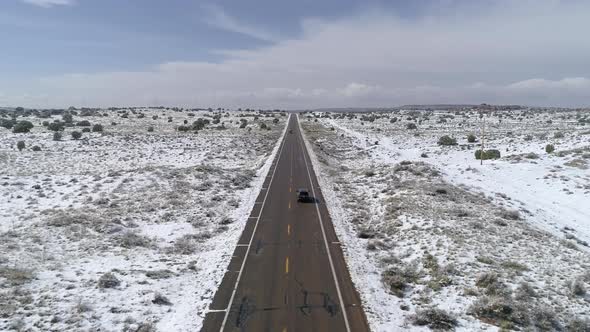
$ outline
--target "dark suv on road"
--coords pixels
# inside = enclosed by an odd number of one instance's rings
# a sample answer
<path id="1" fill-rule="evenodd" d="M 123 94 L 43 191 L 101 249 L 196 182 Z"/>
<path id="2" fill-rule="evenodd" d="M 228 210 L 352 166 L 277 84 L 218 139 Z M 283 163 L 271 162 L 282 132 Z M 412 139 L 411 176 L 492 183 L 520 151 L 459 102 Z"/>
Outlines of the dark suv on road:
<path id="1" fill-rule="evenodd" d="M 314 202 L 314 199 L 310 194 L 307 188 L 301 188 L 297 190 L 298 203 L 299 202 Z"/>

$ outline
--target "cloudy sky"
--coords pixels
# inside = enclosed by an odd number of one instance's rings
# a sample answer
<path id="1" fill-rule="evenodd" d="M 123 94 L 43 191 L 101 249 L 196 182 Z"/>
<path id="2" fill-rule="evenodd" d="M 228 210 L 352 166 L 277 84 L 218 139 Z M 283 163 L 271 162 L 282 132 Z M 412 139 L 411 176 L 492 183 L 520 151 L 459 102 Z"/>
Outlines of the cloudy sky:
<path id="1" fill-rule="evenodd" d="M 0 106 L 46 107 L 134 105 L 171 105 L 201 107 L 241 107 L 302 109 L 322 107 L 381 107 L 415 103 L 493 103 L 566 106 L 590 106 L 590 1 L 576 0 L 420 0 L 410 1 L 302 0 L 298 1 L 260 0 L 239 1 L 235 0 L 1 0 L 0 9 Z"/>

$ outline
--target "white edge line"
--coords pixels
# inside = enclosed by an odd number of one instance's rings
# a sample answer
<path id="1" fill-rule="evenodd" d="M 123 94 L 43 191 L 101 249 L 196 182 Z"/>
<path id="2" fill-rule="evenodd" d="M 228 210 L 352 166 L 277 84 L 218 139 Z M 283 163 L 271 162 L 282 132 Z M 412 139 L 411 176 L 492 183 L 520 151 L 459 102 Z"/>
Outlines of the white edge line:
<path id="1" fill-rule="evenodd" d="M 316 209 L 318 216 L 323 238 L 329 261 L 332 274 L 335 284 L 345 324 L 346 330 L 347 332 L 351 331 L 341 292 L 339 283 L 336 276 L 336 272 L 334 266 L 333 261 L 324 228 L 323 222 L 319 208 L 317 204 L 315 204 Z M 312 178 L 310 173 L 306 155 L 307 147 L 303 143 L 303 135 L 299 119 L 297 114 L 297 122 L 301 139 L 301 143 L 304 153 L 303 152 L 306 167 L 311 187 L 313 197 L 315 197 L 315 192 Z"/>
<path id="2" fill-rule="evenodd" d="M 249 242 L 247 248 L 244 258 L 242 262 L 234 288 L 228 304 L 220 330 L 220 332 L 223 332 L 229 316 L 230 310 L 232 306 L 238 287 L 249 253 L 257 228 L 262 212 L 257 219 Z M 280 149 L 276 157 L 277 162 L 273 170 L 271 178 L 269 183 L 269 187 L 271 186 L 282 152 L 287 137 L 286 132 L 290 122 L 291 114 L 289 114 L 283 135 L 283 140 L 282 140 Z M 267 190 L 263 201 L 261 211 L 263 209 L 270 190 Z"/>

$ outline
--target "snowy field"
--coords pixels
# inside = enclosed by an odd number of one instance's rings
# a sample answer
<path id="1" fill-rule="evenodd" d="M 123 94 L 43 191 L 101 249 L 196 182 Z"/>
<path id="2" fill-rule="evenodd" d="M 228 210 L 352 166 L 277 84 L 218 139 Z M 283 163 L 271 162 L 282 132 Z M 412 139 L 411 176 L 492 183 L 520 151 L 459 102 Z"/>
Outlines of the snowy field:
<path id="1" fill-rule="evenodd" d="M 590 110 L 487 110 L 482 118 L 476 110 L 464 109 L 453 111 L 398 111 L 379 113 L 309 113 L 301 116 L 301 125 L 315 154 L 315 167 L 339 236 L 345 245 L 345 253 L 353 279 L 361 295 L 373 331 L 453 329 L 461 331 L 504 329 L 590 331 L 590 325 L 590 253 Z M 485 150 L 499 150 L 501 158 L 481 161 L 474 158 L 483 137 Z M 545 152 L 549 143 L 555 148 L 552 153 Z"/>
<path id="2" fill-rule="evenodd" d="M 29 133 L 13 133 L 10 129 L 0 128 L 0 314 L 0 330 L 63 331 L 195 331 L 200 328 L 207 308 L 224 273 L 234 247 L 268 170 L 287 119 L 285 114 L 269 112 L 180 111 L 173 109 L 126 109 L 122 110 L 76 111 L 58 141 L 48 125 L 57 120 L 69 120 L 61 114 L 27 114 L 15 120 L 29 120 L 34 126 Z M 4 125 L 11 118 L 5 112 L 0 118 Z M 73 140 L 73 131 L 81 132 L 81 138 Z"/>

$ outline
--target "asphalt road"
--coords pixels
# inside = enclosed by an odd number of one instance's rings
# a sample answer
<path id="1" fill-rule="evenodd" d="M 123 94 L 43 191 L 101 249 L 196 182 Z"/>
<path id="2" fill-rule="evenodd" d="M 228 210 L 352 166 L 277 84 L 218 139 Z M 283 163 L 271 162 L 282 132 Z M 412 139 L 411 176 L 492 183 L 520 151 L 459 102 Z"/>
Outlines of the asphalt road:
<path id="1" fill-rule="evenodd" d="M 227 271 L 205 318 L 202 331 L 282 331 L 370 331 L 358 295 L 351 280 L 345 263 L 340 244 L 337 238 L 301 135 L 296 114 L 292 115 L 288 124 L 288 129 L 239 241 Z M 306 188 L 316 197 L 317 203 L 298 203 L 296 192 L 297 188 Z"/>

